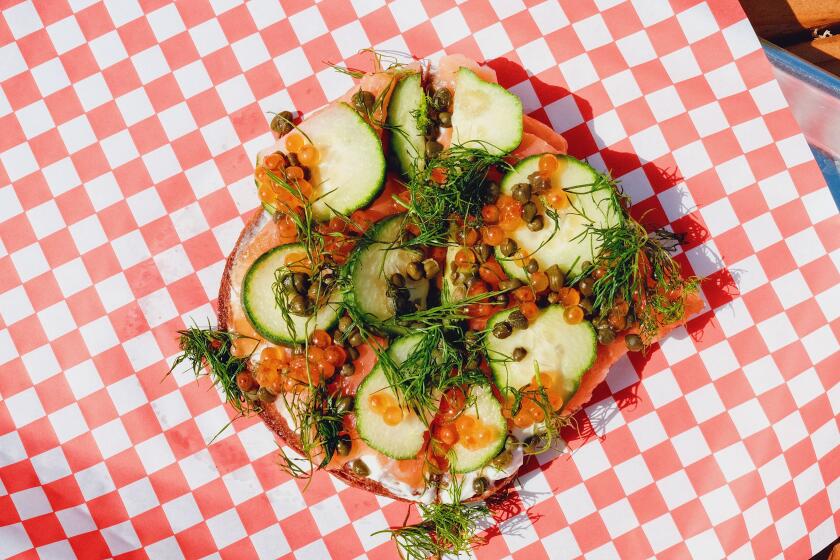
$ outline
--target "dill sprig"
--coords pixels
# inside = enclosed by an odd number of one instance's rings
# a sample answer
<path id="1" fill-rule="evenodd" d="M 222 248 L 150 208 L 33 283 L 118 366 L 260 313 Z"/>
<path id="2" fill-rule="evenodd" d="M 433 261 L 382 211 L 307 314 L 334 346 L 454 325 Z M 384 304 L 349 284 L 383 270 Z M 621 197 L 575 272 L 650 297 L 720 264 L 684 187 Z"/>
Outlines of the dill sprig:
<path id="1" fill-rule="evenodd" d="M 235 340 L 248 337 L 234 333 L 212 329 L 208 324 L 208 328 L 192 327 L 178 331 L 181 353 L 175 360 L 167 375 L 172 374 L 182 363 L 187 362 L 195 376 L 209 375 L 215 386 L 219 388 L 225 396 L 226 401 L 234 407 L 240 415 L 245 416 L 259 411 L 258 403 L 240 390 L 236 382 L 236 375 L 247 369 L 248 357 L 237 357 L 232 354 L 232 346 Z"/>
<path id="2" fill-rule="evenodd" d="M 426 560 L 430 558 L 440 558 L 446 555 L 457 555 L 469 551 L 472 545 L 477 544 L 478 540 L 476 533 L 479 523 L 490 514 L 489 509 L 484 505 L 467 505 L 457 501 L 451 504 L 439 503 L 426 505 L 421 503 L 416 506 L 423 520 L 417 523 L 379 531 L 373 534 L 387 533 L 395 542 L 401 557 L 407 560 Z"/>
<path id="3" fill-rule="evenodd" d="M 339 413 L 338 402 L 342 395 L 337 391 L 329 391 L 326 382 L 322 381 L 317 383 L 310 382 L 308 389 L 293 393 L 290 397 L 284 393 L 282 397 L 286 406 L 295 419 L 297 424 L 294 428 L 300 439 L 301 449 L 306 457 L 312 462 L 314 468 L 323 468 L 329 463 L 336 451 L 343 428 L 343 417 L 349 410 Z M 319 456 L 321 461 L 316 461 Z"/>
<path id="4" fill-rule="evenodd" d="M 463 217 L 480 214 L 483 192 L 491 167 L 509 169 L 510 165 L 504 161 L 504 156 L 491 154 L 484 143 L 475 141 L 467 145 L 454 145 L 427 160 L 421 170 L 417 161 L 406 185 L 409 196 L 408 202 L 401 202 L 406 207 L 408 217 L 419 228 L 419 235 L 407 241 L 406 245 L 444 246 L 449 243 L 450 216 L 454 214 Z M 443 178 L 441 183 L 434 178 Z"/>
<path id="5" fill-rule="evenodd" d="M 664 230 L 649 233 L 641 224 L 630 216 L 628 210 L 630 202 L 617 183 L 607 174 L 600 174 L 593 184 L 564 189 L 568 192 L 579 194 L 601 191 L 607 195 L 602 198 L 595 210 L 602 212 L 606 225 L 602 226 L 578 206 L 572 209 L 587 220 L 586 228 L 577 238 L 585 236 L 600 248 L 594 262 L 586 264 L 571 282 L 575 283 L 599 269 L 605 273 L 594 281 L 592 299 L 594 308 L 604 320 L 617 303 L 626 302 L 631 308 L 631 315 L 638 321 L 640 334 L 645 344 L 654 339 L 661 326 L 677 322 L 684 317 L 686 295 L 697 290 L 698 281 L 696 277 L 683 278 L 680 265 L 670 255 L 679 243 L 678 236 Z"/>

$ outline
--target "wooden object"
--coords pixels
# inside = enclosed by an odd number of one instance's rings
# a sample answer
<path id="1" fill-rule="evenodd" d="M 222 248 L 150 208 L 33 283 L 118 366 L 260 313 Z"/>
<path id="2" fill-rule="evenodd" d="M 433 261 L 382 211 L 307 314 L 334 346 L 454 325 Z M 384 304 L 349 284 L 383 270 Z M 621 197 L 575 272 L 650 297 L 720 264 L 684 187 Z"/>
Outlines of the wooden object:
<path id="1" fill-rule="evenodd" d="M 820 38 L 791 45 L 785 48 L 804 59 L 809 61 L 836 75 L 840 75 L 840 34 L 825 38 Z"/>
<path id="2" fill-rule="evenodd" d="M 742 6 L 759 36 L 775 42 L 793 35 L 805 35 L 804 39 L 809 35 L 812 29 L 824 29 L 840 24 L 840 1 L 836 0 L 741 0 Z"/>

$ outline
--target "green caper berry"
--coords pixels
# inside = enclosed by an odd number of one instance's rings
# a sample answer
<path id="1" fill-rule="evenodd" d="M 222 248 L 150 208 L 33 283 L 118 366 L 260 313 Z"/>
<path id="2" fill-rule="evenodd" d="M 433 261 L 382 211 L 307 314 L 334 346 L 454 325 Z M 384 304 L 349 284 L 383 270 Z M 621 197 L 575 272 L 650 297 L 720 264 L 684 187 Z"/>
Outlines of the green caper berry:
<path id="1" fill-rule="evenodd" d="M 352 100 L 353 104 L 357 111 L 367 113 L 371 111 L 375 102 L 374 96 L 371 92 L 360 89 L 353 95 Z"/>
<path id="2" fill-rule="evenodd" d="M 292 124 L 293 114 L 289 111 L 282 111 L 276 114 L 272 119 L 270 126 L 271 130 L 275 132 L 280 136 L 282 136 L 290 132 L 293 128 Z"/>
<path id="3" fill-rule="evenodd" d="M 507 319 L 514 328 L 523 329 L 527 328 L 529 325 L 528 319 L 521 310 L 516 309 L 509 314 Z"/>
<path id="4" fill-rule="evenodd" d="M 405 286 L 405 277 L 399 273 L 395 273 L 390 276 L 390 281 L 391 285 L 395 287 L 400 288 Z"/>
<path id="5" fill-rule="evenodd" d="M 519 279 L 513 278 L 514 279 L 503 280 L 499 285 L 499 289 L 509 291 L 514 290 L 522 286 L 523 284 Z"/>
<path id="6" fill-rule="evenodd" d="M 424 267 L 422 263 L 418 261 L 411 261 L 407 266 L 405 271 L 405 275 L 410 279 L 415 281 L 419 281 L 425 277 L 425 271 Z"/>
<path id="7" fill-rule="evenodd" d="M 555 264 L 549 267 L 545 271 L 549 280 L 549 287 L 551 291 L 556 292 L 560 290 L 563 286 L 565 278 L 563 274 L 558 265 Z"/>
<path id="8" fill-rule="evenodd" d="M 489 485 L 489 481 L 484 477 L 477 477 L 473 482 L 473 489 L 476 495 L 480 495 L 484 494 L 487 490 Z"/>
<path id="9" fill-rule="evenodd" d="M 433 278 L 438 275 L 440 271 L 440 267 L 437 261 L 432 258 L 428 258 L 421 262 L 424 272 L 424 276 L 427 278 Z"/>
<path id="10" fill-rule="evenodd" d="M 445 128 L 451 128 L 451 115 L 448 111 L 444 111 L 439 113 L 438 117 L 438 121 L 440 125 L 440 127 Z"/>
<path id="11" fill-rule="evenodd" d="M 538 210 L 536 204 L 530 201 L 524 203 L 521 209 L 520 214 L 521 217 L 526 223 L 529 222 L 535 218 Z"/>
<path id="12" fill-rule="evenodd" d="M 531 186 L 527 183 L 517 183 L 512 189 L 511 194 L 514 199 L 519 202 L 524 204 L 530 201 L 531 195 Z"/>
<path id="13" fill-rule="evenodd" d="M 351 469 L 353 473 L 361 477 L 365 477 L 369 476 L 370 472 L 369 468 L 363 460 L 359 459 L 356 459 L 351 462 Z"/>
<path id="14" fill-rule="evenodd" d="M 539 271 L 539 264 L 536 260 L 536 259 L 531 258 L 527 263 L 525 268 L 526 270 L 529 274 L 533 274 Z"/>
<path id="15" fill-rule="evenodd" d="M 348 338 L 348 342 L 354 347 L 359 346 L 364 343 L 364 339 L 358 331 L 354 331 Z"/>
<path id="16" fill-rule="evenodd" d="M 493 326 L 492 332 L 496 338 L 503 339 L 509 337 L 512 332 L 512 325 L 506 321 L 502 321 Z"/>
<path id="17" fill-rule="evenodd" d="M 281 279 L 281 285 L 284 291 L 289 292 L 296 292 L 294 284 L 294 274 L 289 273 L 284 275 Z"/>
<path id="18" fill-rule="evenodd" d="M 594 280 L 590 277 L 584 277 L 579 283 L 578 288 L 581 294 L 587 297 L 593 295 L 594 284 Z"/>
<path id="19" fill-rule="evenodd" d="M 500 246 L 500 250 L 504 257 L 508 257 L 512 256 L 516 252 L 518 248 L 517 244 L 514 240 L 510 238 L 506 238 Z"/>
<path id="20" fill-rule="evenodd" d="M 341 456 L 346 456 L 350 453 L 352 446 L 352 442 L 348 434 L 344 434 L 340 437 L 336 447 L 336 452 Z"/>
<path id="21" fill-rule="evenodd" d="M 438 111 L 446 111 L 448 108 L 451 101 L 451 94 L 449 90 L 445 88 L 441 88 L 436 90 L 432 98 L 432 107 Z"/>
<path id="22" fill-rule="evenodd" d="M 599 343 L 603 345 L 607 345 L 613 342 L 616 338 L 616 334 L 610 327 L 606 326 L 597 329 Z"/>
<path id="23" fill-rule="evenodd" d="M 294 290 L 299 294 L 306 294 L 308 289 L 310 285 L 310 280 L 309 276 L 304 273 L 298 272 L 299 273 L 294 273 L 293 278 Z"/>
<path id="24" fill-rule="evenodd" d="M 257 398 L 261 401 L 267 403 L 272 403 L 277 399 L 277 395 L 276 395 L 264 387 L 260 387 L 257 393 Z"/>
<path id="25" fill-rule="evenodd" d="M 550 187 L 550 181 L 542 173 L 538 172 L 534 172 L 528 176 L 529 182 L 532 188 L 532 192 L 534 192 L 538 194 L 541 193 Z"/>
<path id="26" fill-rule="evenodd" d="M 481 261 L 486 261 L 490 256 L 492 252 L 492 247 L 485 243 L 479 243 L 474 248 L 476 253 L 478 257 Z"/>
<path id="27" fill-rule="evenodd" d="M 636 352 L 641 352 L 644 348 L 644 344 L 640 336 L 636 334 L 630 334 L 625 337 L 625 343 L 629 351 Z"/>
<path id="28" fill-rule="evenodd" d="M 585 271 L 592 267 L 592 262 L 587 260 L 586 261 L 582 261 L 580 265 L 580 270 Z"/>
<path id="29" fill-rule="evenodd" d="M 522 361 L 526 357 L 528 352 L 524 347 L 518 347 L 513 350 L 512 355 L 513 360 L 517 362 Z"/>
<path id="30" fill-rule="evenodd" d="M 343 333 L 352 327 L 353 321 L 351 317 L 347 315 L 343 315 L 339 320 L 338 325 L 338 330 Z"/>
<path id="31" fill-rule="evenodd" d="M 294 296 L 289 304 L 289 313 L 299 316 L 307 316 L 309 309 L 309 303 L 306 297 L 299 294 Z"/>
<path id="32" fill-rule="evenodd" d="M 345 350 L 346 350 L 350 359 L 351 360 L 355 360 L 359 358 L 360 354 L 358 350 L 355 347 L 351 346 L 345 346 Z"/>
<path id="33" fill-rule="evenodd" d="M 342 377 L 347 377 L 351 376 L 355 374 L 355 366 L 351 363 L 345 363 L 341 368 L 339 373 Z M 352 349 L 355 350 L 355 348 Z"/>
<path id="34" fill-rule="evenodd" d="M 335 412 L 340 415 L 348 412 L 353 409 L 354 401 L 353 397 L 345 395 L 341 397 L 336 401 Z"/>
<path id="35" fill-rule="evenodd" d="M 425 145 L 425 152 L 427 157 L 431 158 L 437 155 L 443 150 L 443 146 L 438 142 L 434 140 L 428 140 Z"/>
<path id="36" fill-rule="evenodd" d="M 579 302 L 579 306 L 584 309 L 584 310 L 587 314 L 591 314 L 593 310 L 593 301 L 588 298 L 584 298 Z"/>
<path id="37" fill-rule="evenodd" d="M 529 231 L 536 232 L 542 230 L 544 226 L 544 220 L 542 216 L 537 215 L 531 220 L 527 223 L 527 227 Z"/>

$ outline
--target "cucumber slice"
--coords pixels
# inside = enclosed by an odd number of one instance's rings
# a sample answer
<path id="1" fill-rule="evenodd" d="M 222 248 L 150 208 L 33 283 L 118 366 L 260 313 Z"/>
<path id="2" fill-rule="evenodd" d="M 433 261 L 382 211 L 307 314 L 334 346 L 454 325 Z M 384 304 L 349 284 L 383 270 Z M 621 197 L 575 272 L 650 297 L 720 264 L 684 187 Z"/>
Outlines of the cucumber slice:
<path id="1" fill-rule="evenodd" d="M 452 115 L 453 145 L 465 145 L 476 147 L 482 147 L 492 154 L 501 154 L 511 152 L 521 143 L 523 128 L 523 108 L 521 100 L 514 94 L 497 84 L 484 81 L 470 70 L 462 67 L 457 71 L 454 102 Z"/>
<path id="2" fill-rule="evenodd" d="M 607 228 L 617 224 L 619 210 L 614 205 L 614 197 L 606 183 L 601 183 L 602 187 L 583 193 L 566 192 L 571 205 L 558 211 L 557 227 L 552 219 L 546 215 L 543 230 L 531 232 L 524 223 L 514 231 L 508 234 L 517 244 L 536 260 L 542 271 L 556 263 L 565 274 L 576 274 L 580 272 L 580 265 L 585 261 L 593 262 L 600 249 L 600 243 L 596 237 L 586 234 L 587 227 Z M 557 155 L 558 167 L 551 177 L 552 185 L 567 189 L 595 184 L 602 179 L 600 174 L 586 163 L 566 155 Z M 500 185 L 502 193 L 510 195 L 516 183 L 528 183 L 528 175 L 538 170 L 539 154 L 522 159 L 503 179 Z M 509 276 L 528 282 L 524 269 L 515 261 L 505 258 L 497 246 L 496 257 Z"/>
<path id="3" fill-rule="evenodd" d="M 459 440 L 452 448 L 449 455 L 450 465 L 455 473 L 464 473 L 480 469 L 491 461 L 503 448 L 508 432 L 507 422 L 502 413 L 501 406 L 489 386 L 472 386 L 469 397 L 476 400 L 464 410 L 463 415 L 472 417 L 486 425 L 492 426 L 495 436 L 487 445 L 478 449 L 467 449 Z"/>
<path id="4" fill-rule="evenodd" d="M 388 279 L 395 272 L 403 273 L 408 263 L 422 257 L 422 253 L 414 250 L 393 248 L 404 228 L 404 217 L 399 214 L 376 223 L 366 237 L 354 251 L 351 271 L 352 285 L 347 298 L 347 306 L 351 307 L 387 332 L 393 334 L 402 334 L 406 332 L 405 328 L 388 321 L 395 316 L 387 297 Z M 414 281 L 406 278 L 406 288 L 410 291 L 411 299 L 425 305 L 429 289 L 429 281 L 425 279 Z"/>
<path id="5" fill-rule="evenodd" d="M 426 423 L 411 410 L 403 408 L 403 419 L 399 424 L 392 426 L 385 423 L 382 416 L 370 409 L 370 396 L 377 394 L 388 395 L 396 401 L 398 400 L 396 391 L 390 387 L 381 364 L 377 363 L 358 387 L 355 397 L 356 426 L 360 436 L 370 447 L 394 459 L 405 459 L 414 458 L 425 443 L 425 434 L 428 430 Z M 397 365 L 403 363 L 422 339 L 422 335 L 412 335 L 395 340 L 388 349 L 388 354 Z"/>
<path id="6" fill-rule="evenodd" d="M 242 291 L 242 304 L 247 317 L 256 331 L 267 340 L 276 344 L 293 344 L 305 342 L 315 329 L 331 329 L 339 319 L 339 309 L 341 305 L 341 294 L 336 291 L 330 295 L 329 301 L 313 316 L 306 317 L 290 315 L 291 326 L 277 306 L 273 286 L 277 269 L 285 265 L 285 258 L 288 253 L 304 251 L 303 244 L 293 243 L 279 246 L 269 250 L 254 261 L 244 277 Z"/>
<path id="7" fill-rule="evenodd" d="M 299 128 L 319 151 L 320 161 L 312 167 L 310 182 L 313 187 L 313 213 L 318 221 L 328 221 L 337 212 L 346 215 L 371 203 L 384 187 L 386 164 L 382 147 L 378 134 L 359 114 L 346 103 L 335 103 L 302 123 Z"/>
<path id="8" fill-rule="evenodd" d="M 387 121 L 392 128 L 391 135 L 391 149 L 404 175 L 411 177 L 415 171 L 423 170 L 425 145 L 424 132 L 418 129 L 417 125 L 418 117 L 422 118 L 426 111 L 426 99 L 422 85 L 420 73 L 413 73 L 402 78 L 396 85 L 389 103 Z"/>
<path id="9" fill-rule="evenodd" d="M 553 374 L 555 386 L 559 381 L 563 389 L 562 395 L 565 403 L 577 390 L 582 376 L 594 363 L 597 352 L 597 340 L 595 330 L 587 320 L 573 325 L 564 320 L 564 308 L 560 305 L 551 305 L 540 312 L 539 316 L 525 329 L 515 329 L 509 337 L 501 340 L 490 334 L 485 338 L 485 346 L 490 364 L 497 386 L 501 389 L 509 386 L 518 389 L 529 384 L 537 371 Z M 491 331 L 495 324 L 506 319 L 513 309 L 509 309 L 493 315 L 488 322 L 487 329 Z M 523 347 L 528 352 L 523 360 L 515 362 L 510 359 L 516 347 Z"/>

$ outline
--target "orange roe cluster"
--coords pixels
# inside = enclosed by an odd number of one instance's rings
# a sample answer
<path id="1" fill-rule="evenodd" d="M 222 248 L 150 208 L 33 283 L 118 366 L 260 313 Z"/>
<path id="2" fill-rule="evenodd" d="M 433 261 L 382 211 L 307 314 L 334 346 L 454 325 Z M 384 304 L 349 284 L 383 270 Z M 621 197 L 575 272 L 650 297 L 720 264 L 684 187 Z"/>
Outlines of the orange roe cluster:
<path id="1" fill-rule="evenodd" d="M 388 392 L 378 392 L 371 395 L 368 400 L 368 404 L 372 412 L 382 417 L 383 421 L 390 426 L 395 426 L 401 422 L 404 417 L 404 413 L 397 400 L 393 395 Z"/>
<path id="2" fill-rule="evenodd" d="M 559 378 L 559 374 L 548 372 L 540 372 L 539 378 L 535 375 L 529 385 L 522 389 L 523 397 L 520 402 L 519 408 L 514 415 L 513 410 L 515 402 L 513 395 L 507 395 L 505 404 L 503 408 L 503 413 L 510 423 L 519 428 L 526 428 L 534 424 L 545 420 L 545 399 L 552 410 L 559 410 L 562 406 L 564 401 L 561 392 L 561 387 L 555 382 L 555 378 Z M 541 388 L 546 391 L 544 397 Z"/>
<path id="3" fill-rule="evenodd" d="M 285 138 L 286 155 L 279 151 L 265 156 L 261 165 L 257 166 L 255 173 L 259 197 L 261 202 L 285 211 L 292 211 L 303 206 L 313 194 L 313 187 L 309 180 L 312 168 L 319 162 L 320 154 L 317 148 L 307 142 L 303 135 L 296 133 L 289 133 Z"/>

